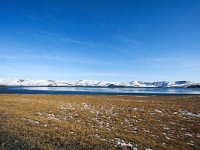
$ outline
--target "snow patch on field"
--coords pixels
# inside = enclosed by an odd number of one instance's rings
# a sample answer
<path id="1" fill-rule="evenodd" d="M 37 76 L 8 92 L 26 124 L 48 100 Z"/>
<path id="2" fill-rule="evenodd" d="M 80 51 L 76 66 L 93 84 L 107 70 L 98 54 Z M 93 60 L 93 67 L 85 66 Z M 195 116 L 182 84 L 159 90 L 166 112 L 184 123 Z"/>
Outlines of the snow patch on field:
<path id="1" fill-rule="evenodd" d="M 190 140 L 192 141 L 187 142 L 188 145 L 194 146 L 194 141 Z"/>
<path id="2" fill-rule="evenodd" d="M 55 114 L 43 112 L 36 112 L 35 114 L 40 116 L 44 116 L 48 118 L 48 119 L 52 119 L 55 120 L 60 121 L 60 120 Z"/>
<path id="3" fill-rule="evenodd" d="M 157 113 L 161 113 L 162 115 L 163 112 L 161 110 L 155 109 L 153 110 Z"/>
<path id="4" fill-rule="evenodd" d="M 200 118 L 200 114 L 196 114 L 196 113 L 189 112 L 185 110 L 181 111 L 183 110 L 179 110 L 179 114 L 180 113 L 185 116 L 197 117 Z"/>
<path id="5" fill-rule="evenodd" d="M 22 118 L 20 118 L 24 121 L 27 121 L 28 124 L 37 125 L 41 124 L 40 123 L 39 121 L 30 119 Z"/>
<path id="6" fill-rule="evenodd" d="M 146 150 L 152 150 L 154 149 L 148 148 L 143 148 Z"/>
<path id="7" fill-rule="evenodd" d="M 200 133 L 198 133 L 197 136 L 197 138 L 200 138 Z"/>
<path id="8" fill-rule="evenodd" d="M 115 138 L 115 144 L 116 142 L 115 147 L 125 147 L 135 150 L 137 150 L 137 147 L 134 147 L 133 144 L 129 143 L 126 143 L 123 139 L 117 138 Z"/>

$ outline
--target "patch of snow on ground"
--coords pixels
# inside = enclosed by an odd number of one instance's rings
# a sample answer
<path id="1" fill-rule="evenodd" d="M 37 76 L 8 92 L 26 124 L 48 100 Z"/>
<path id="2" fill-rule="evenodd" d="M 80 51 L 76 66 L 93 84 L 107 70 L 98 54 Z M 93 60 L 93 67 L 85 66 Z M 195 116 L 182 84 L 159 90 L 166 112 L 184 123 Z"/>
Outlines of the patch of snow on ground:
<path id="1" fill-rule="evenodd" d="M 197 137 L 200 138 L 200 133 L 199 134 L 198 132 Z"/>
<path id="2" fill-rule="evenodd" d="M 21 119 L 28 122 L 28 124 L 39 125 L 41 123 L 38 121 L 30 119 L 23 118 Z"/>
<path id="3" fill-rule="evenodd" d="M 163 112 L 157 109 L 153 110 L 158 113 L 163 113 Z"/>
<path id="4" fill-rule="evenodd" d="M 116 142 L 115 147 L 125 147 L 130 148 L 134 150 L 137 150 L 137 147 L 134 147 L 131 143 L 127 143 L 123 140 L 118 138 L 115 138 L 115 144 Z"/>
<path id="5" fill-rule="evenodd" d="M 194 141 L 191 140 L 191 141 L 186 144 L 193 146 L 194 145 Z"/>
<path id="6" fill-rule="evenodd" d="M 64 119 L 65 121 L 73 119 L 73 116 L 69 115 L 68 116 L 64 116 Z"/>
<path id="7" fill-rule="evenodd" d="M 47 114 L 48 119 L 61 120 L 57 118 L 56 118 L 54 114 Z"/>
<path id="8" fill-rule="evenodd" d="M 60 122 L 60 119 L 56 117 L 56 115 L 44 112 L 36 112 L 35 114 L 40 116 L 44 116 L 48 118 L 48 119 L 59 120 Z"/>
<path id="9" fill-rule="evenodd" d="M 144 132 L 149 133 L 150 131 L 145 129 Z"/>
<path id="10" fill-rule="evenodd" d="M 154 149 L 148 148 L 143 148 L 146 150 L 152 150 Z"/>
<path id="11" fill-rule="evenodd" d="M 184 135 L 192 137 L 193 135 L 189 133 L 187 133 Z"/>
<path id="12" fill-rule="evenodd" d="M 82 103 L 83 107 L 83 109 L 91 109 L 91 105 L 90 105 L 86 103 Z"/>
<path id="13" fill-rule="evenodd" d="M 183 115 L 185 116 L 198 117 L 200 118 L 200 114 L 198 114 L 186 111 L 187 110 L 181 111 L 182 110 L 178 111 Z"/>
<path id="14" fill-rule="evenodd" d="M 28 122 L 32 124 L 38 125 L 39 123 L 39 121 L 35 121 L 31 119 L 28 119 Z"/>

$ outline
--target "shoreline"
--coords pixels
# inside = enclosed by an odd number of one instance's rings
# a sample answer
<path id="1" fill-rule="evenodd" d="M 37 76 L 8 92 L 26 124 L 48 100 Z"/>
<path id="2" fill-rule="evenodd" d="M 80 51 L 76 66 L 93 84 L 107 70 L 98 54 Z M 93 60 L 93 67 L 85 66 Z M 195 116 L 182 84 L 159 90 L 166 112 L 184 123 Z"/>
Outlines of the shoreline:
<path id="1" fill-rule="evenodd" d="M 200 97 L 200 94 L 133 94 L 135 95 L 131 94 L 130 95 L 126 94 L 119 95 L 113 94 L 92 94 L 94 93 L 90 94 L 64 94 L 56 93 L 58 94 L 52 93 L 54 94 L 49 93 L 45 94 L 46 93 L 13 93 L 15 92 L 11 93 L 1 93 L 0 91 L 0 96 L 3 95 L 22 95 L 37 96 L 37 95 L 44 96 L 67 96 L 65 97 L 70 96 L 87 96 L 100 97 L 104 97 L 108 96 L 113 97 Z"/>

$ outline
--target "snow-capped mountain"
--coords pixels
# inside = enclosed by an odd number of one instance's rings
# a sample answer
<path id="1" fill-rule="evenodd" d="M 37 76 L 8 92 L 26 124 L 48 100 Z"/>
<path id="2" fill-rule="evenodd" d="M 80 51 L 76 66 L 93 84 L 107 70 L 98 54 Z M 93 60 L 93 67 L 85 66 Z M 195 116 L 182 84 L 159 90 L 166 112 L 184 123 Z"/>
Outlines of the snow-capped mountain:
<path id="1" fill-rule="evenodd" d="M 170 82 L 166 81 L 154 82 L 133 81 L 129 82 L 114 82 L 102 81 L 88 80 L 70 81 L 64 81 L 46 80 L 31 80 L 17 79 L 14 79 L 10 80 L 0 80 L 0 85 L 7 86 L 87 86 L 110 87 L 200 87 L 200 83 L 199 82 L 185 81 L 178 81 Z"/>

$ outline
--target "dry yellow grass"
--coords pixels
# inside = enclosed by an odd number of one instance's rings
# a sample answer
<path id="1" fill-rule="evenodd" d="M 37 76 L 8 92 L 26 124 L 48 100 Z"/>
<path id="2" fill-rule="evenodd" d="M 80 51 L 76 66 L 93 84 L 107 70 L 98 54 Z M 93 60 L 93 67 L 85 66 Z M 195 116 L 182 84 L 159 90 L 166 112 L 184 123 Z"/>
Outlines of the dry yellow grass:
<path id="1" fill-rule="evenodd" d="M 0 94 L 0 149 L 6 149 L 77 149 L 145 149 L 200 149 L 200 96 L 171 97 L 161 96 L 138 97 L 130 96 L 81 96 L 59 95 L 28 95 L 6 94 Z"/>

